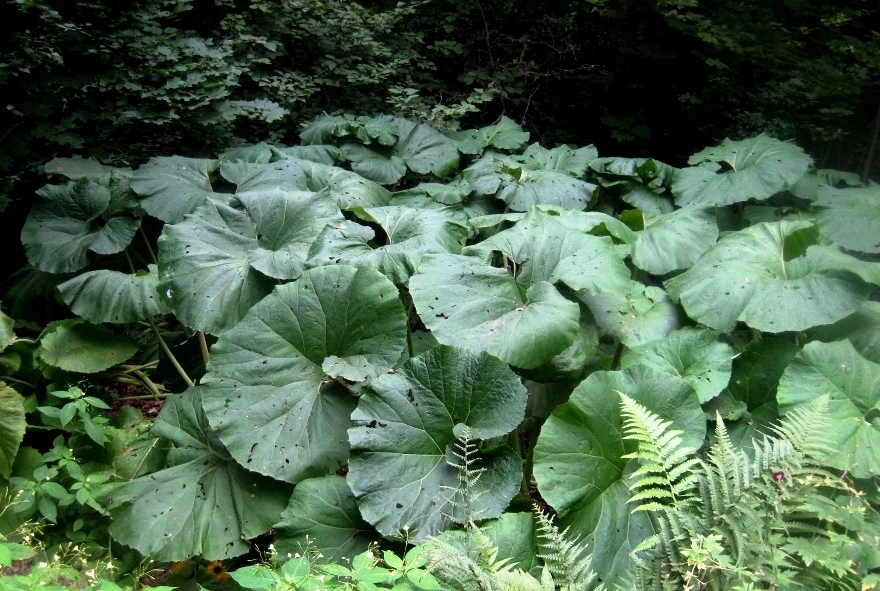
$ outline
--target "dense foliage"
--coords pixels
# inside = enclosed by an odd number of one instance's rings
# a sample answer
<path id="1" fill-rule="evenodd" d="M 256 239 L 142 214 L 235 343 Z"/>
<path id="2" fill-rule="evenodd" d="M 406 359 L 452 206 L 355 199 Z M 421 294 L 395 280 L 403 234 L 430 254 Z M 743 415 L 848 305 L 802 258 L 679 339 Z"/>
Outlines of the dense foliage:
<path id="1" fill-rule="evenodd" d="M 650 551 L 662 546 L 692 557 L 701 567 L 684 575 L 714 585 L 732 572 L 756 587 L 796 585 L 800 571 L 835 573 L 845 588 L 876 588 L 878 580 L 880 402 L 878 189 L 847 173 L 818 169 L 798 146 L 763 135 L 700 150 L 680 169 L 652 159 L 601 157 L 594 146 L 544 148 L 510 119 L 480 129 L 446 133 L 399 117 L 324 116 L 302 132 L 300 145 L 258 144 L 226 151 L 216 158 L 156 157 L 133 171 L 79 158 L 57 158 L 45 166 L 55 181 L 41 189 L 20 236 L 32 268 L 6 300 L 13 317 L 48 285 L 70 311 L 44 328 L 2 316 L 3 378 L 0 470 L 9 507 L 0 517 L 4 536 L 37 516 L 48 523 L 43 541 L 87 543 L 92 558 L 115 552 L 133 569 L 141 555 L 164 563 L 235 560 L 272 541 L 278 563 L 299 553 L 307 561 L 280 567 L 290 577 L 312 577 L 318 554 L 335 564 L 357 555 L 353 569 L 381 568 L 386 583 L 404 576 L 400 554 L 385 555 L 388 570 L 361 554 L 374 543 L 421 542 L 465 524 L 465 533 L 489 540 L 472 549 L 474 565 L 517 564 L 516 580 L 535 589 L 577 584 L 544 577 L 536 530 L 529 494 L 553 507 L 568 537 L 589 543 L 589 569 L 607 588 L 650 579 Z M 110 421 L 104 408 L 133 398 L 118 391 L 119 384 L 139 384 L 136 400 L 165 399 L 154 423 L 129 408 Z M 729 547 L 721 514 L 735 509 L 771 533 L 755 550 L 734 527 Z M 700 511 L 697 476 L 690 454 L 716 439 L 708 457 L 738 459 L 702 461 L 713 510 Z M 832 425 L 818 441 L 801 445 L 792 426 L 822 419 Z M 835 562 L 818 560 L 809 547 L 834 542 Z M 777 560 L 774 578 L 739 571 Z M 662 482 L 671 486 L 674 513 L 651 501 L 663 496 Z M 690 520 L 684 534 L 665 531 L 682 514 Z M 779 447 L 792 444 L 811 458 L 806 463 Z M 667 481 L 652 480 L 653 461 L 669 473 Z M 828 478 L 821 486 L 791 487 L 814 478 Z M 805 524 L 803 532 L 785 529 L 791 518 Z M 276 570 L 260 574 L 278 582 Z"/>

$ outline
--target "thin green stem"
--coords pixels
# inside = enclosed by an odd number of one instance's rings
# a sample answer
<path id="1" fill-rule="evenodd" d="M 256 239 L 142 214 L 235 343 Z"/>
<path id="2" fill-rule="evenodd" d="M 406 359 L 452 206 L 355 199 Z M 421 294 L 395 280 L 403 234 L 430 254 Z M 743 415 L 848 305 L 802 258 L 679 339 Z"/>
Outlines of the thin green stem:
<path id="1" fill-rule="evenodd" d="M 139 227 L 139 232 L 144 242 L 151 260 L 152 260 L 153 264 L 159 265 L 155 254 L 151 247 L 149 240 L 144 231 L 142 227 Z"/>
<path id="2" fill-rule="evenodd" d="M 611 365 L 610 370 L 615 372 L 619 367 L 619 366 L 623 352 L 624 346 L 622 342 L 619 342 L 616 349 Z"/>
<path id="3" fill-rule="evenodd" d="M 0 376 L 0 381 L 16 383 L 22 385 L 35 389 L 37 387 L 28 382 L 9 376 Z"/>
<path id="4" fill-rule="evenodd" d="M 196 334 L 197 336 L 203 361 L 207 368 L 209 361 L 209 353 L 208 346 L 206 340 L 205 333 L 199 329 Z"/>
<path id="5" fill-rule="evenodd" d="M 12 343 L 10 343 L 10 347 L 13 344 L 19 343 L 32 344 L 36 344 L 36 340 L 25 338 L 21 338 L 17 337 L 13 339 Z"/>
<path id="6" fill-rule="evenodd" d="M 161 347 L 172 364 L 180 376 L 189 387 L 193 387 L 195 384 L 186 373 L 173 354 L 167 345 L 152 318 L 149 318 L 148 321 Z"/>

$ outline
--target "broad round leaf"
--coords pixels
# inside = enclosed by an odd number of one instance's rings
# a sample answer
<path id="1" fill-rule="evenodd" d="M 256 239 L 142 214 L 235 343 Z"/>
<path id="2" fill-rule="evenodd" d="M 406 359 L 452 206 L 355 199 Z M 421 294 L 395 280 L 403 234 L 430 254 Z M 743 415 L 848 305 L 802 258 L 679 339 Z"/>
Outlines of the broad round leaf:
<path id="1" fill-rule="evenodd" d="M 589 536 L 594 552 L 592 567 L 603 580 L 622 580 L 631 566 L 630 551 L 648 535 L 653 534 L 647 515 L 631 514 L 626 476 L 634 467 L 623 455 L 635 451 L 635 442 L 623 439 L 619 392 L 634 399 L 681 431 L 684 444 L 695 449 L 701 446 L 706 432 L 706 422 L 697 397 L 686 381 L 642 365 L 615 372 L 602 371 L 594 373 L 576 388 L 568 402 L 557 407 L 542 428 L 534 453 L 534 474 L 543 498 L 558 511 L 562 527 L 569 527 L 570 536 L 581 538 Z"/>
<path id="2" fill-rule="evenodd" d="M 513 277 L 502 269 L 491 267 L 472 257 L 457 255 L 427 255 L 410 282 L 409 289 L 420 317 L 440 343 L 488 352 L 515 366 L 530 369 L 541 366 L 572 344 L 579 328 L 580 309 L 576 303 L 566 299 L 548 282 L 535 282 L 523 294 Z"/>
<path id="3" fill-rule="evenodd" d="M 378 149 L 369 148 L 360 144 L 348 143 L 341 146 L 346 157 L 350 162 L 352 170 L 367 179 L 382 185 L 390 185 L 395 183 L 406 174 L 407 168 L 405 160 L 399 156 L 389 147 L 379 146 Z"/>
<path id="4" fill-rule="evenodd" d="M 498 233 L 478 244 L 465 249 L 464 254 L 480 254 L 489 261 L 492 251 L 499 251 L 508 257 L 515 265 L 515 276 L 518 283 L 527 287 L 539 282 L 562 282 L 575 290 L 583 290 L 591 294 L 607 291 L 617 291 L 626 289 L 630 281 L 630 271 L 617 253 L 611 240 L 605 237 L 594 236 L 565 226 L 557 220 L 558 216 L 534 208 L 525 218 L 519 221 L 511 228 Z"/>
<path id="5" fill-rule="evenodd" d="M 102 270 L 92 271 L 78 275 L 58 286 L 62 298 L 75 314 L 93 323 L 128 323 L 149 318 L 155 315 L 168 313 L 169 309 L 164 298 L 159 294 L 157 265 L 149 265 L 149 273 L 124 274 L 116 271 Z"/>
<path id="6" fill-rule="evenodd" d="M 315 240 L 309 254 L 309 265 L 327 265 L 339 262 L 377 269 L 398 284 L 405 284 L 425 255 L 433 253 L 459 253 L 468 235 L 468 228 L 457 220 L 455 214 L 444 209 L 429 210 L 390 206 L 356 211 L 361 217 L 380 226 L 385 235 L 381 237 L 384 246 L 374 246 L 375 234 L 372 229 L 350 222 L 328 225 Z"/>
<path id="7" fill-rule="evenodd" d="M 78 180 L 81 178 L 88 178 L 94 180 L 105 178 L 109 178 L 112 174 L 130 174 L 130 169 L 123 169 L 106 166 L 91 158 L 87 159 L 76 156 L 69 158 L 54 158 L 44 166 L 44 170 L 47 175 L 60 175 L 72 180 Z"/>
<path id="8" fill-rule="evenodd" d="M 99 183 L 84 177 L 79 180 L 65 185 L 47 185 L 37 192 L 42 198 L 32 209 L 22 229 L 21 238 L 29 262 L 40 270 L 52 273 L 64 273 L 78 271 L 87 265 L 94 254 L 112 254 L 122 251 L 131 241 L 140 225 L 140 220 L 132 210 L 133 202 L 125 203 L 128 186 L 124 179 L 112 178 Z"/>
<path id="9" fill-rule="evenodd" d="M 307 185 L 309 190 L 319 192 L 326 195 L 341 209 L 346 210 L 358 207 L 366 208 L 387 205 L 391 197 L 391 193 L 386 189 L 375 183 L 355 173 L 337 167 L 299 160 L 298 165 L 303 169 L 307 176 Z"/>
<path id="10" fill-rule="evenodd" d="M 222 560 L 246 553 L 252 547 L 245 541 L 268 531 L 277 522 L 290 494 L 290 486 L 245 470 L 233 460 L 210 429 L 201 406 L 199 388 L 192 388 L 168 399 L 154 425 L 153 434 L 171 441 L 174 447 L 170 455 L 173 466 L 126 483 L 112 490 L 110 534 L 118 541 L 158 560 L 180 562 L 196 555 L 208 560 Z"/>
<path id="11" fill-rule="evenodd" d="M 209 177 L 218 167 L 220 161 L 214 160 L 175 157 L 153 157 L 132 175 L 131 188 L 142 198 L 140 204 L 147 213 L 161 220 L 172 224 L 182 221 L 186 214 L 194 212 L 199 206 L 212 199 L 222 198 L 222 196 L 213 192 Z"/>
<path id="12" fill-rule="evenodd" d="M 282 513 L 280 522 L 273 527 L 276 533 L 274 544 L 279 555 L 302 553 L 306 546 L 315 553 L 323 556 L 322 561 L 338 563 L 343 559 L 350 559 L 368 549 L 378 536 L 375 531 L 361 516 L 354 497 L 344 477 L 328 475 L 318 478 L 311 478 L 297 484 L 286 508 Z"/>
<path id="13" fill-rule="evenodd" d="M 501 120 L 496 124 L 478 129 L 448 134 L 458 141 L 458 150 L 465 154 L 481 155 L 485 149 L 490 148 L 513 151 L 518 150 L 527 142 L 530 136 L 529 132 L 523 131 L 521 127 L 508 117 L 502 116 Z"/>
<path id="14" fill-rule="evenodd" d="M 0 352 L 6 349 L 9 345 L 13 343 L 15 339 L 14 328 L 14 320 L 1 311 L 0 312 Z"/>
<path id="15" fill-rule="evenodd" d="M 346 157 L 343 151 L 338 147 L 331 145 L 301 145 L 299 146 L 292 146 L 285 148 L 272 147 L 272 151 L 275 156 L 284 159 L 290 159 L 305 160 L 330 166 L 334 165 L 337 163 L 345 162 Z"/>
<path id="16" fill-rule="evenodd" d="M 640 231 L 631 246 L 632 261 L 638 268 L 656 275 L 663 275 L 674 271 L 688 268 L 709 248 L 715 243 L 718 237 L 718 229 L 714 212 L 709 208 L 693 208 L 680 209 L 666 214 L 654 215 L 642 214 L 644 229 Z"/>
<path id="17" fill-rule="evenodd" d="M 806 329 L 814 326 L 833 323 L 854 312 L 867 297 L 871 289 L 853 273 L 860 262 L 831 247 L 817 245 L 796 249 L 803 255 L 791 257 L 789 250 L 803 232 L 810 232 L 811 222 L 784 222 L 762 223 L 725 236 L 704 254 L 688 271 L 664 283 L 671 296 L 679 300 L 691 318 L 717 330 L 730 332 L 739 320 L 753 328 L 772 333 Z"/>
<path id="18" fill-rule="evenodd" d="M 304 170 L 296 162 L 283 160 L 278 162 L 266 163 L 234 162 L 223 162 L 220 167 L 220 173 L 223 178 L 236 185 L 236 193 L 272 190 L 297 191 L 307 190 L 307 176 Z"/>
<path id="19" fill-rule="evenodd" d="M 527 393 L 516 376 L 504 362 L 489 355 L 441 345 L 406 362 L 396 373 L 383 375 L 366 388 L 352 417 L 355 424 L 349 431 L 352 452 L 347 479 L 365 519 L 386 536 L 398 534 L 406 525 L 415 533 L 410 539 L 422 540 L 463 519 L 463 509 L 460 505 L 459 471 L 447 462 L 455 460 L 456 440 L 468 426 L 472 440 L 500 437 L 516 428 L 523 419 Z M 516 492 L 522 475 L 520 458 L 506 447 L 479 451 L 473 463 L 474 469 L 485 469 L 473 487 L 474 518 L 483 519 L 499 516 Z M 459 504 L 451 502 L 459 496 Z"/>
<path id="20" fill-rule="evenodd" d="M 718 396 L 727 385 L 731 375 L 734 350 L 728 345 L 718 340 L 714 332 L 705 329 L 693 328 L 684 328 L 667 334 L 663 339 L 643 344 L 629 350 L 621 359 L 621 367 L 625 368 L 637 364 L 645 365 L 681 378 L 688 382 L 696 393 L 701 404 Z"/>
<path id="21" fill-rule="evenodd" d="M 800 350 L 798 346 L 791 342 L 777 337 L 767 337 L 749 344 L 733 362 L 731 378 L 727 389 L 735 399 L 746 403 L 748 411 L 754 411 L 766 405 L 775 403 L 777 387 L 782 374 Z"/>
<path id="22" fill-rule="evenodd" d="M 24 402 L 24 398 L 13 389 L 0 382 L 0 477 L 8 479 L 11 474 L 12 466 L 25 433 L 26 425 Z"/>
<path id="23" fill-rule="evenodd" d="M 394 146 L 394 152 L 406 162 L 407 167 L 415 173 L 425 175 L 429 174 L 441 178 L 453 175 L 459 168 L 459 152 L 454 141 L 426 125 L 414 123 L 405 119 L 397 118 L 395 120 L 398 126 L 399 140 Z"/>
<path id="24" fill-rule="evenodd" d="M 813 202 L 821 207 L 816 214 L 816 220 L 824 236 L 847 249 L 867 253 L 880 253 L 880 185 L 873 185 L 866 188 L 854 188 L 838 189 L 831 187 L 820 189 L 818 198 Z"/>
<path id="25" fill-rule="evenodd" d="M 826 460 L 830 466 L 846 471 L 856 478 L 871 478 L 880 473 L 880 365 L 862 358 L 847 340 L 831 343 L 812 342 L 805 346 L 788 367 L 780 380 L 777 395 L 780 413 L 784 415 L 794 409 L 807 406 L 822 396 L 828 396 L 828 424 L 834 427 L 827 431 L 830 452 Z"/>
<path id="26" fill-rule="evenodd" d="M 764 200 L 793 185 L 806 173 L 812 161 L 799 147 L 792 143 L 783 142 L 762 134 L 756 137 L 737 142 L 726 139 L 720 146 L 708 148 L 691 156 L 688 163 L 694 166 L 677 170 L 672 185 L 672 191 L 679 206 L 696 205 L 727 205 L 749 200 Z M 728 169 L 722 168 L 722 162 Z"/>
<path id="27" fill-rule="evenodd" d="M 603 332 L 614 336 L 627 346 L 632 347 L 662 338 L 679 326 L 678 310 L 665 292 L 657 287 L 645 285 L 636 281 L 631 281 L 624 290 L 603 292 L 593 295 L 584 292 L 578 293 L 578 298 L 588 306 L 597 324 Z"/>
<path id="28" fill-rule="evenodd" d="M 139 350 L 138 343 L 128 336 L 116 334 L 102 327 L 86 322 L 81 319 L 72 319 L 54 323 L 48 326 L 41 337 L 37 355 L 47 364 L 68 371 L 83 373 L 96 373 L 123 362 Z"/>
<path id="29" fill-rule="evenodd" d="M 356 401 L 350 392 L 326 376 L 357 380 L 374 377 L 390 369 L 402 353 L 406 338 L 406 317 L 395 286 L 377 271 L 338 265 L 309 269 L 296 282 L 279 286 L 213 345 L 207 375 L 202 379 L 205 410 L 211 424 L 232 456 L 246 468 L 290 483 L 328 473 L 344 464 L 349 453 L 346 433 Z"/>
<path id="30" fill-rule="evenodd" d="M 880 363 L 880 302 L 865 301 L 855 313 L 831 325 L 817 327 L 809 331 L 808 335 L 813 339 L 829 342 L 846 338 L 850 341 L 859 353 L 867 359 L 876 363 Z"/>
<path id="31" fill-rule="evenodd" d="M 213 201 L 202 206 L 182 223 L 166 225 L 159 243 L 160 276 L 163 291 L 169 292 L 178 317 L 190 327 L 214 333 L 227 329 L 240 319 L 250 307 L 269 293 L 275 283 L 269 278 L 294 279 L 302 273 L 309 247 L 317 232 L 327 224 L 337 224 L 343 221 L 342 213 L 324 197 L 311 193 L 274 190 L 239 194 L 231 201 L 236 207 Z"/>

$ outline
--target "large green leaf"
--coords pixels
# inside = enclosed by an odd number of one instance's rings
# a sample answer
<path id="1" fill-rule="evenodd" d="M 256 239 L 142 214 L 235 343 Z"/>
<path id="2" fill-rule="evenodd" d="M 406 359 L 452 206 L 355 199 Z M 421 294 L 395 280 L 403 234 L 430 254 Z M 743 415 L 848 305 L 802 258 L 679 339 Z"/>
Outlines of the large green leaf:
<path id="1" fill-rule="evenodd" d="M 155 157 L 139 168 L 132 176 L 131 187 L 141 198 L 140 204 L 147 213 L 161 220 L 172 224 L 182 221 L 185 215 L 193 212 L 206 201 L 223 197 L 213 192 L 209 176 L 220 166 L 218 160 L 176 157 Z"/>
<path id="2" fill-rule="evenodd" d="M 122 251 L 131 241 L 140 226 L 136 203 L 131 199 L 126 179 L 115 175 L 97 182 L 85 177 L 62 185 L 47 185 L 36 192 L 42 199 L 33 207 L 22 229 L 21 238 L 29 262 L 40 270 L 52 273 L 64 273 L 77 271 L 87 266 L 94 254 L 113 254 Z"/>
<path id="3" fill-rule="evenodd" d="M 727 205 L 749 200 L 764 200 L 793 185 L 806 173 L 812 161 L 796 144 L 780 141 L 763 134 L 756 137 L 736 142 L 726 139 L 720 146 L 707 148 L 691 156 L 688 162 L 693 166 L 677 170 L 672 186 L 677 205 Z"/>
<path id="4" fill-rule="evenodd" d="M 1 311 L 0 312 L 0 353 L 15 341 L 14 326 L 15 323 L 13 319 Z"/>
<path id="5" fill-rule="evenodd" d="M 345 139 L 358 139 L 362 144 L 376 143 L 387 146 L 393 145 L 397 142 L 399 129 L 395 118 L 386 115 L 371 118 L 364 116 L 354 117 L 350 115 L 329 115 L 325 114 L 315 120 L 299 134 L 304 144 L 324 144 L 333 142 L 340 138 Z"/>
<path id="6" fill-rule="evenodd" d="M 828 396 L 828 423 L 830 427 L 826 432 L 830 452 L 825 459 L 830 466 L 847 472 L 856 478 L 870 478 L 880 473 L 880 365 L 862 358 L 847 340 L 831 343 L 812 342 L 805 346 L 788 367 L 780 380 L 777 396 L 780 411 L 783 415 L 795 409 L 808 406 L 821 396 Z"/>
<path id="7" fill-rule="evenodd" d="M 149 272 L 145 273 L 128 274 L 107 270 L 92 271 L 78 275 L 58 286 L 62 298 L 75 314 L 93 323 L 129 323 L 170 312 L 165 299 L 160 295 L 158 287 L 158 273 L 156 265 L 149 265 Z"/>
<path id="8" fill-rule="evenodd" d="M 444 209 L 423 210 L 406 207 L 387 206 L 378 208 L 369 208 L 356 211 L 362 218 L 379 226 L 385 232 L 377 246 L 375 233 L 372 229 L 352 222 L 346 222 L 326 227 L 315 240 L 309 255 L 309 265 L 326 265 L 340 262 L 357 266 L 364 266 L 377 269 L 398 284 L 405 284 L 425 255 L 435 253 L 459 253 L 468 235 L 468 228 L 457 220 L 455 214 Z"/>
<path id="9" fill-rule="evenodd" d="M 136 341 L 127 336 L 116 334 L 104 328 L 87 322 L 81 319 L 70 319 L 49 324 L 41 336 L 36 354 L 47 364 L 68 371 L 83 373 L 94 373 L 102 371 L 122 362 L 138 351 L 139 347 Z"/>
<path id="10" fill-rule="evenodd" d="M 269 278 L 294 279 L 302 273 L 309 248 L 316 235 L 325 225 L 342 223 L 344 218 L 338 208 L 323 196 L 311 193 L 274 190 L 238 194 L 231 201 L 231 206 L 211 200 L 183 222 L 166 226 L 159 241 L 160 276 L 163 290 L 169 291 L 178 317 L 190 327 L 214 333 L 227 329 L 240 319 L 250 307 L 269 293 L 275 283 Z"/>
<path id="11" fill-rule="evenodd" d="M 13 389 L 0 382 L 0 477 L 8 479 L 11 474 L 12 466 L 25 433 L 26 425 L 24 402 L 24 398 Z"/>
<path id="12" fill-rule="evenodd" d="M 697 328 L 684 328 L 670 333 L 660 340 L 652 341 L 630 349 L 621 359 L 621 367 L 625 368 L 637 364 L 646 365 L 683 379 L 689 383 L 696 393 L 701 404 L 706 402 L 719 395 L 727 385 L 731 375 L 734 352 L 730 346 L 718 340 L 713 331 Z"/>
<path id="13" fill-rule="evenodd" d="M 422 183 L 407 190 L 395 192 L 392 198 L 392 204 L 398 205 L 403 204 L 410 198 L 415 198 L 415 202 L 419 202 L 418 198 L 425 196 L 429 198 L 438 204 L 443 205 L 456 205 L 461 203 L 466 200 L 473 190 L 468 183 L 459 177 L 456 179 L 447 183 Z"/>
<path id="14" fill-rule="evenodd" d="M 338 147 L 331 145 L 303 145 L 299 146 L 292 146 L 285 148 L 272 147 L 273 155 L 278 156 L 284 159 L 293 159 L 306 160 L 317 163 L 331 166 L 345 161 L 346 157 L 343 151 Z"/>
<path id="15" fill-rule="evenodd" d="M 382 185 L 392 185 L 401 179 L 407 172 L 406 161 L 395 153 L 393 149 L 389 147 L 370 148 L 358 143 L 348 143 L 341 146 L 344 153 L 351 166 L 352 170 L 365 178 Z"/>
<path id="16" fill-rule="evenodd" d="M 153 434 L 171 441 L 174 447 L 169 456 L 173 466 L 126 483 L 112 490 L 110 508 L 113 518 L 109 531 L 117 541 L 157 560 L 167 561 L 184 560 L 197 555 L 208 560 L 221 560 L 246 553 L 251 547 L 247 540 L 267 532 L 277 522 L 290 494 L 290 486 L 245 470 L 232 459 L 210 428 L 202 410 L 198 388 L 168 398 L 154 425 Z"/>
<path id="17" fill-rule="evenodd" d="M 482 254 L 488 261 L 492 251 L 500 251 L 512 261 L 517 282 L 527 287 L 539 282 L 562 282 L 575 290 L 583 290 L 591 294 L 612 290 L 624 290 L 629 286 L 630 272 L 615 250 L 611 239 L 592 235 L 564 226 L 553 213 L 534 209 L 511 228 L 498 233 L 478 244 L 465 249 L 464 254 Z"/>
<path id="18" fill-rule="evenodd" d="M 749 411 L 753 411 L 765 405 L 775 403 L 777 387 L 782 374 L 800 350 L 798 346 L 791 342 L 777 337 L 765 337 L 748 345 L 733 361 L 731 378 L 729 382 L 728 389 L 735 399 L 745 403 Z"/>
<path id="19" fill-rule="evenodd" d="M 465 170 L 463 176 L 479 194 L 493 196 L 504 201 L 513 211 L 526 211 L 539 204 L 548 204 L 576 210 L 583 210 L 590 204 L 595 186 L 574 176 L 584 172 L 590 159 L 596 155 L 591 147 L 575 151 L 563 146 L 552 150 L 546 150 L 534 144 L 521 156 L 504 156 L 494 153 L 488 153 Z"/>
<path id="20" fill-rule="evenodd" d="M 72 180 L 78 180 L 82 178 L 86 178 L 96 180 L 108 178 L 114 174 L 131 174 L 130 169 L 123 169 L 106 166 L 91 158 L 87 159 L 76 156 L 69 158 L 54 158 L 44 166 L 44 170 L 47 175 L 60 175 Z"/>
<path id="21" fill-rule="evenodd" d="M 283 160 L 278 162 L 266 163 L 232 162 L 223 162 L 220 167 L 220 173 L 223 178 L 236 185 L 236 193 L 270 190 L 301 191 L 308 189 L 306 173 L 301 166 L 294 161 Z"/>
<path id="22" fill-rule="evenodd" d="M 345 210 L 360 207 L 366 208 L 387 205 L 391 197 L 391 193 L 386 189 L 375 183 L 355 173 L 336 167 L 303 161 L 299 161 L 300 165 L 306 173 L 308 189 L 325 194 L 340 208 Z"/>
<path id="23" fill-rule="evenodd" d="M 420 317 L 440 343 L 488 352 L 515 366 L 529 369 L 541 366 L 572 344 L 578 331 L 580 311 L 577 304 L 563 297 L 551 284 L 541 281 L 534 283 L 523 293 L 513 277 L 504 270 L 488 266 L 476 258 L 459 255 L 428 255 L 423 260 L 418 272 L 410 278 L 409 289 Z"/>
<path id="24" fill-rule="evenodd" d="M 352 452 L 347 479 L 365 519 L 386 536 L 398 534 L 408 525 L 413 540 L 422 540 L 463 519 L 463 508 L 460 504 L 459 471 L 447 462 L 455 460 L 456 437 L 463 435 L 465 426 L 470 430 L 471 441 L 499 437 L 515 429 L 523 419 L 526 402 L 526 390 L 505 363 L 489 355 L 441 345 L 406 362 L 396 373 L 383 375 L 365 390 L 352 417 L 356 425 L 349 430 Z M 481 450 L 472 460 L 474 468 L 484 470 L 472 490 L 473 518 L 489 518 L 499 516 L 517 490 L 522 476 L 520 458 L 507 447 Z"/>
<path id="25" fill-rule="evenodd" d="M 634 365 L 622 371 L 614 372 L 602 371 L 594 373 L 576 388 L 568 402 L 557 407 L 542 428 L 534 453 L 534 474 L 543 498 L 558 511 L 561 526 L 570 527 L 569 534 L 575 537 L 589 537 L 594 552 L 592 566 L 606 584 L 623 581 L 632 565 L 631 550 L 647 536 L 654 533 L 646 515 L 631 512 L 626 475 L 633 469 L 624 455 L 635 451 L 633 441 L 623 439 L 619 392 L 630 396 L 681 431 L 685 445 L 696 448 L 702 445 L 706 430 L 706 423 L 698 398 L 686 381 L 643 365 Z"/>
<path id="26" fill-rule="evenodd" d="M 638 268 L 656 275 L 663 275 L 674 271 L 688 268 L 709 248 L 715 243 L 718 237 L 718 229 L 713 209 L 692 207 L 676 210 L 670 213 L 655 215 L 641 213 L 644 229 L 640 231 L 631 246 L 632 261 Z"/>
<path id="27" fill-rule="evenodd" d="M 627 346 L 632 347 L 662 338 L 679 326 L 678 310 L 665 292 L 657 287 L 645 285 L 636 281 L 630 281 L 624 289 L 603 292 L 593 295 L 586 292 L 578 292 L 578 298 L 588 306 L 600 328 L 604 332 L 614 336 Z"/>
<path id="28" fill-rule="evenodd" d="M 829 342 L 846 338 L 850 341 L 859 353 L 867 359 L 876 363 L 880 363 L 880 302 L 865 301 L 855 313 L 831 325 L 817 327 L 808 331 L 808 335 L 813 339 Z"/>
<path id="29" fill-rule="evenodd" d="M 274 544 L 279 555 L 283 557 L 288 554 L 303 553 L 304 548 L 323 556 L 322 560 L 331 563 L 338 563 L 343 559 L 349 559 L 367 550 L 377 537 L 376 531 L 361 516 L 354 497 L 345 479 L 337 475 L 327 475 L 322 477 L 308 479 L 297 484 L 286 508 L 281 515 L 281 521 L 274 526 L 276 536 Z"/>
<path id="30" fill-rule="evenodd" d="M 212 348 L 211 361 L 201 387 L 206 412 L 212 426 L 234 458 L 249 469 L 290 482 L 327 473 L 345 464 L 348 453 L 346 433 L 355 401 L 353 395 L 331 378 L 360 381 L 377 376 L 391 368 L 400 356 L 406 341 L 406 316 L 395 286 L 386 277 L 371 269 L 357 269 L 343 264 L 307 270 L 296 282 L 280 286 L 250 310 L 241 322 L 224 334 Z"/>
<path id="31" fill-rule="evenodd" d="M 503 116 L 498 123 L 483 128 L 448 134 L 458 141 L 458 150 L 465 154 L 481 155 L 485 149 L 490 148 L 513 151 L 519 150 L 528 140 L 530 136 L 529 132 L 523 131 L 521 127 L 508 117 Z"/>
<path id="32" fill-rule="evenodd" d="M 796 249 L 803 255 L 791 257 L 790 248 L 801 236 L 808 236 L 812 226 L 810 222 L 783 222 L 762 223 L 725 236 L 702 256 L 689 270 L 665 283 L 670 294 L 679 300 L 691 318 L 717 330 L 730 332 L 740 320 L 753 328 L 772 333 L 804 329 L 837 321 L 854 312 L 870 292 L 869 286 L 851 271 L 859 272 L 860 262 L 832 247 L 816 245 Z"/>
<path id="33" fill-rule="evenodd" d="M 831 187 L 820 188 L 818 197 L 813 203 L 821 207 L 816 215 L 816 220 L 823 234 L 844 248 L 865 253 L 880 253 L 880 185 L 875 184 L 869 187 L 838 189 Z"/>

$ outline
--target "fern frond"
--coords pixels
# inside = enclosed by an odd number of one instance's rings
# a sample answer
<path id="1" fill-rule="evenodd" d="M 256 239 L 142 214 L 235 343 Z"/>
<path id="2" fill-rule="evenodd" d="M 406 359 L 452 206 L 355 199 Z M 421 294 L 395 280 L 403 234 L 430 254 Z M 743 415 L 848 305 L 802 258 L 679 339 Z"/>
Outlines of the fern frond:
<path id="1" fill-rule="evenodd" d="M 581 591 L 586 590 L 596 577 L 596 573 L 591 570 L 592 555 L 588 550 L 586 546 L 566 537 L 567 529 L 560 532 L 549 517 L 536 507 L 534 511 L 538 521 L 538 534 L 541 541 L 542 551 L 537 554 L 543 560 L 555 579 L 557 586 L 574 591 Z"/>
<path id="2" fill-rule="evenodd" d="M 795 448 L 806 456 L 814 460 L 820 460 L 833 452 L 826 435 L 828 426 L 828 396 L 824 395 L 806 406 L 796 408 L 787 413 L 783 421 L 777 425 L 771 427 L 772 432 L 780 439 L 789 441 Z"/>

